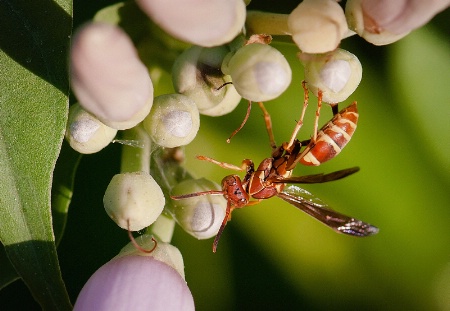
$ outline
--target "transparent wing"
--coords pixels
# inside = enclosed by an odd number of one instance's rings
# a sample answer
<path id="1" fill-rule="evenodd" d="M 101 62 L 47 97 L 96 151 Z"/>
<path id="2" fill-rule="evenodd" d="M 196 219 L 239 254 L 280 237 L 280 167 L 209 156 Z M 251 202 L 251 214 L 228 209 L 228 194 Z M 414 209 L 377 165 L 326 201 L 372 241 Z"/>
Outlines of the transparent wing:
<path id="1" fill-rule="evenodd" d="M 318 174 L 301 176 L 297 176 L 285 178 L 281 177 L 283 176 L 278 176 L 270 179 L 271 182 L 276 183 L 301 183 L 305 184 L 320 183 L 328 182 L 344 178 L 359 171 L 359 167 L 354 167 L 345 169 L 326 174 Z"/>
<path id="2" fill-rule="evenodd" d="M 295 206 L 306 213 L 320 221 L 337 232 L 358 237 L 363 237 L 373 235 L 378 233 L 379 229 L 376 227 L 362 221 L 339 213 L 329 208 L 330 207 L 307 191 L 295 185 L 290 186 L 285 188 L 284 191 L 278 194 L 280 198 Z"/>
<path id="3" fill-rule="evenodd" d="M 115 139 L 111 142 L 116 143 L 121 143 L 119 144 L 126 145 L 131 147 L 142 148 L 140 149 L 144 148 L 144 143 L 138 140 L 133 140 L 119 139 Z"/>

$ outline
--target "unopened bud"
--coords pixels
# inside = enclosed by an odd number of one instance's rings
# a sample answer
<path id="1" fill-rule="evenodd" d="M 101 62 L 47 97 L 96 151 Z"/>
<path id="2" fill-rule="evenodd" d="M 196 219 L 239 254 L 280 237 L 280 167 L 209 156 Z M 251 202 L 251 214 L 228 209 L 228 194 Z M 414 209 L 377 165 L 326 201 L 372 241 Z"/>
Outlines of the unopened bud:
<path id="1" fill-rule="evenodd" d="M 356 56 L 347 51 L 340 49 L 334 51 L 326 54 L 312 55 L 304 55 L 300 54 L 300 58 L 305 68 L 305 79 L 308 83 L 309 88 L 317 97 L 319 89 L 322 91 L 324 102 L 333 103 L 341 102 L 347 99 L 356 89 L 362 78 L 362 66 Z"/>
<path id="2" fill-rule="evenodd" d="M 186 232 L 199 239 L 207 239 L 216 235 L 225 216 L 225 212 L 227 203 L 222 195 L 201 195 L 183 199 L 172 201 L 173 206 L 170 211 L 177 222 Z M 200 192 L 211 190 L 221 190 L 219 185 L 211 181 L 202 178 L 195 180 L 187 180 L 180 183 L 172 189 L 172 195 L 177 195 Z"/>
<path id="3" fill-rule="evenodd" d="M 104 206 L 107 213 L 117 224 L 119 227 L 133 231 L 141 230 L 151 225 L 163 211 L 165 203 L 165 199 L 162 190 L 152 177 L 148 173 L 140 172 L 133 172 L 129 173 L 116 174 L 112 179 L 106 190 L 103 200 Z"/>
<path id="4" fill-rule="evenodd" d="M 209 47 L 216 46 L 229 42 L 241 32 L 245 23 L 246 7 L 242 0 L 202 0 L 198 1 L 186 0 L 138 0 L 137 2 L 144 12 L 151 17 L 154 22 L 171 35 L 181 40 L 201 46 Z"/>
<path id="5" fill-rule="evenodd" d="M 169 94 L 156 97 L 151 112 L 146 118 L 143 123 L 145 129 L 155 143 L 163 147 L 172 148 L 188 144 L 194 139 L 199 129 L 200 121 L 198 109 L 193 101 L 189 97 L 179 94 Z"/>
<path id="6" fill-rule="evenodd" d="M 247 100 L 260 102 L 274 99 L 281 95 L 286 90 L 290 84 L 292 76 L 292 71 L 285 57 L 276 49 L 269 45 L 257 43 L 253 43 L 244 46 L 236 51 L 235 53 L 231 52 L 224 61 L 222 65 L 222 72 L 231 76 L 233 84 L 239 94 Z"/>
<path id="7" fill-rule="evenodd" d="M 317 54 L 331 51 L 337 48 L 346 33 L 348 29 L 346 18 L 343 10 L 335 0 L 304 0 L 290 14 L 288 20 L 288 27 L 294 41 L 303 53 Z"/>
<path id="8" fill-rule="evenodd" d="M 98 152 L 109 144 L 117 134 L 117 130 L 109 127 L 102 123 L 95 117 L 86 111 L 77 103 L 70 107 L 65 136 L 71 147 L 80 153 L 87 154 Z"/>
<path id="9" fill-rule="evenodd" d="M 185 278 L 183 258 L 179 250 L 174 246 L 168 243 L 158 241 L 155 249 L 151 253 L 143 252 L 136 248 L 134 244 L 131 242 L 124 246 L 119 253 L 115 258 L 132 255 L 136 255 L 143 256 L 152 257 L 170 266 L 176 270 L 184 280 Z M 153 239 L 152 235 L 144 234 L 139 236 L 135 239 L 136 243 L 143 249 L 153 249 L 155 242 Z"/>
<path id="10" fill-rule="evenodd" d="M 94 115 L 105 124 L 116 129 L 126 129 L 134 126 L 143 120 L 150 110 L 153 100 L 153 86 L 146 67 L 140 60 L 130 38 L 117 26 L 101 23 L 90 23 L 81 28 L 77 33 L 74 38 L 71 50 L 71 84 L 75 94 L 83 108 Z"/>
<path id="11" fill-rule="evenodd" d="M 345 9 L 345 16 L 346 16 L 349 28 L 355 32 L 361 37 L 365 39 L 366 41 L 376 45 L 385 45 L 399 40 L 408 34 L 409 30 L 402 33 L 396 33 L 382 27 L 377 21 L 372 18 L 364 11 L 364 7 L 362 5 L 362 0 L 348 0 Z M 394 6 L 401 1 L 391 1 L 390 3 Z"/>
<path id="12" fill-rule="evenodd" d="M 193 46 L 182 53 L 175 62 L 172 71 L 172 78 L 175 91 L 191 98 L 197 106 L 200 113 L 209 116 L 218 116 L 226 114 L 234 110 L 241 100 L 241 96 L 236 91 L 232 84 L 228 84 L 231 80 L 230 75 L 224 75 L 221 71 L 221 67 L 223 59 L 230 51 L 228 47 L 224 46 L 209 48 L 204 48 L 197 46 Z"/>

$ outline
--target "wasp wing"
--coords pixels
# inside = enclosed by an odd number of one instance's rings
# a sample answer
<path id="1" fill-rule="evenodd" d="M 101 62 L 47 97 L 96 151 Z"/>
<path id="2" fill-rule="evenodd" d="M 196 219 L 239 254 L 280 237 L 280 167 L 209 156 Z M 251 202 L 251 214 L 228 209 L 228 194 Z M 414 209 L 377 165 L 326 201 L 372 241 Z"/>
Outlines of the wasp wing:
<path id="1" fill-rule="evenodd" d="M 379 229 L 376 227 L 362 221 L 339 213 L 331 209 L 327 205 L 307 191 L 294 185 L 285 188 L 279 195 L 277 196 L 295 206 L 306 213 L 320 221 L 332 229 L 339 233 L 360 237 L 370 236 L 378 233 Z"/>
<path id="2" fill-rule="evenodd" d="M 353 174 L 359 171 L 359 167 L 350 168 L 341 170 L 326 174 L 319 174 L 300 176 L 291 177 L 285 178 L 281 176 L 277 176 L 270 179 L 271 182 L 276 183 L 301 183 L 306 184 L 319 183 L 323 183 L 341 179 L 348 176 Z"/>

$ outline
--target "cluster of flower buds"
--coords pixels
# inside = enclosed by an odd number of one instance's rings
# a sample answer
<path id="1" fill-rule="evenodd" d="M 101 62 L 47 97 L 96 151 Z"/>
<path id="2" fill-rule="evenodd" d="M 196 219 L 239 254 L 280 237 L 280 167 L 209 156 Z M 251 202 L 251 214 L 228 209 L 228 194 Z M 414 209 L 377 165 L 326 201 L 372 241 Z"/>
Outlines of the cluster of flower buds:
<path id="1" fill-rule="evenodd" d="M 222 196 L 204 195 L 187 198 L 174 202 L 168 199 L 168 194 L 195 193 L 218 189 L 218 185 L 203 179 L 176 179 L 176 184 L 159 185 L 150 174 L 151 144 L 166 148 L 173 148 L 189 144 L 195 138 L 200 126 L 200 115 L 219 116 L 229 113 L 244 99 L 251 101 L 270 101 L 280 96 L 290 86 L 292 74 L 290 66 L 283 54 L 271 45 L 272 35 L 289 35 L 300 50 L 299 58 L 305 69 L 305 79 L 315 95 L 322 94 L 324 103 L 337 103 L 346 100 L 356 89 L 362 79 L 362 67 L 356 56 L 339 48 L 341 40 L 356 33 L 370 42 L 378 45 L 391 43 L 428 21 L 432 16 L 449 5 L 449 1 L 435 0 L 429 3 L 419 0 L 390 1 L 386 0 L 348 0 L 344 9 L 336 0 L 304 0 L 289 14 L 278 14 L 263 12 L 247 12 L 246 5 L 250 1 L 236 0 L 187 0 L 175 1 L 153 0 L 138 0 L 137 5 L 151 20 L 163 30 L 163 35 L 192 44 L 174 59 L 171 75 L 175 93 L 154 96 L 154 85 L 158 94 L 157 82 L 150 79 L 149 68 L 158 67 L 158 61 L 152 66 L 146 62 L 151 58 L 138 54 L 135 44 L 140 45 L 112 20 L 91 22 L 80 28 L 73 38 L 70 61 L 71 85 L 79 103 L 71 106 L 66 131 L 66 139 L 75 150 L 85 154 L 100 151 L 114 140 L 118 130 L 146 131 L 134 148 L 136 155 L 123 158 L 122 173 L 113 177 L 104 197 L 106 213 L 122 228 L 132 231 L 145 229 L 163 217 L 171 217 L 188 233 L 199 239 L 208 239 L 217 233 L 225 215 L 226 201 Z M 146 301 L 155 309 L 155 305 L 162 303 L 152 285 L 139 283 L 166 278 L 161 265 L 177 270 L 184 279 L 182 264 L 174 264 L 170 244 L 170 236 L 153 232 L 160 239 L 152 257 L 140 257 L 129 253 L 114 259 L 99 270 L 85 286 L 75 306 L 76 310 L 89 309 L 99 296 L 105 304 L 95 310 L 116 309 L 126 301 L 126 308 L 134 308 L 130 303 Z M 152 295 L 129 299 L 127 292 L 139 293 L 150 286 Z M 173 308 L 187 310 L 193 309 L 193 302 L 188 298 Z M 181 293 L 190 291 L 185 286 L 167 285 Z M 136 166 L 129 164 L 129 159 L 142 163 Z M 98 285 L 97 280 L 104 283 L 106 277 L 108 286 Z M 114 278 L 108 277 L 114 271 L 120 270 Z M 159 51 L 151 56 L 163 55 L 166 51 Z M 142 246 L 149 242 L 142 237 Z M 166 304 L 162 309 L 171 309 Z M 164 172 L 164 166 L 157 171 Z"/>

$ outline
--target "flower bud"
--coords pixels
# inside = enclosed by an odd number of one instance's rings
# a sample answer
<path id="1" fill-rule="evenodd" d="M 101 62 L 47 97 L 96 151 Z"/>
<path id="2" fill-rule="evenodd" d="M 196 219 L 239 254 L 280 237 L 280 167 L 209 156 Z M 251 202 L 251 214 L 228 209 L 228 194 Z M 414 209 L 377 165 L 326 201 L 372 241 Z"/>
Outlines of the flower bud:
<path id="1" fill-rule="evenodd" d="M 241 100 L 241 96 L 236 91 L 232 84 L 224 85 L 226 83 L 231 81 L 231 77 L 222 73 L 220 69 L 224 57 L 229 53 L 229 49 L 225 46 L 210 48 L 204 48 L 197 46 L 193 46 L 182 53 L 175 62 L 172 71 L 172 78 L 175 91 L 191 98 L 195 103 L 200 113 L 211 116 L 218 116 L 226 114 L 234 110 Z"/>
<path id="2" fill-rule="evenodd" d="M 77 103 L 69 107 L 69 113 L 65 136 L 71 147 L 80 153 L 87 154 L 98 152 L 109 144 L 117 134 L 117 130 L 109 127 L 104 124 L 92 115 L 84 110 L 78 103 Z"/>
<path id="3" fill-rule="evenodd" d="M 348 28 L 344 12 L 338 3 L 334 0 L 304 0 L 290 14 L 288 20 L 288 28 L 294 41 L 303 53 L 317 54 L 321 53 L 325 53 L 336 49 L 347 32 Z"/>
<path id="4" fill-rule="evenodd" d="M 194 139 L 199 129 L 200 122 L 198 109 L 193 101 L 189 97 L 179 94 L 169 94 L 156 97 L 150 113 L 145 119 L 143 123 L 145 129 L 155 143 L 163 147 L 172 148 L 188 144 Z"/>
<path id="5" fill-rule="evenodd" d="M 168 208 L 177 222 L 186 232 L 199 239 L 207 239 L 216 235 L 224 218 L 227 204 L 225 198 L 221 195 L 202 195 L 189 198 L 172 201 L 173 206 Z M 178 195 L 213 190 L 221 190 L 219 185 L 211 181 L 202 178 L 194 180 L 186 180 L 175 186 L 172 190 L 172 195 Z"/>
<path id="6" fill-rule="evenodd" d="M 287 88 L 291 82 L 292 74 L 290 66 L 284 56 L 276 49 L 269 45 L 256 43 L 246 45 L 239 49 L 233 54 L 232 52 L 226 57 L 222 65 L 222 72 L 231 76 L 234 86 L 239 94 L 243 97 L 251 101 L 266 101 L 274 99 L 281 95 Z"/>
<path id="7" fill-rule="evenodd" d="M 356 32 L 359 36 L 363 38 L 367 41 L 375 45 L 386 45 L 397 41 L 407 35 L 410 32 L 406 32 L 401 34 L 396 34 L 380 28 L 376 25 L 375 21 L 371 20 L 369 16 L 367 16 L 363 10 L 362 4 L 362 0 L 349 0 L 346 4 L 345 12 L 348 23 L 350 29 Z M 392 4 L 393 4 L 398 1 L 393 1 Z"/>
<path id="8" fill-rule="evenodd" d="M 299 55 L 305 69 L 305 78 L 309 88 L 317 97 L 319 88 L 323 94 L 323 101 L 330 103 L 337 103 L 345 100 L 355 91 L 361 80 L 362 76 L 362 66 L 356 56 L 347 51 L 339 49 L 329 53 L 317 55 Z"/>
<path id="9" fill-rule="evenodd" d="M 139 59 L 136 51 L 129 37 L 119 28 L 113 25 L 100 23 L 90 23 L 81 28 L 77 33 L 74 38 L 71 50 L 71 84 L 81 106 L 87 111 L 94 115 L 105 124 L 115 129 L 126 129 L 134 126 L 143 120 L 150 110 L 153 100 L 153 86 L 146 67 Z"/>
<path id="10" fill-rule="evenodd" d="M 114 258 L 110 261 L 98 269 L 89 279 L 82 289 L 78 297 L 74 307 L 74 311 L 94 310 L 99 311 L 122 310 L 152 310 L 156 311 L 171 310 L 182 310 L 191 311 L 195 310 L 192 294 L 183 278 L 169 265 L 152 257 L 129 255 Z"/>
<path id="11" fill-rule="evenodd" d="M 126 173 L 118 174 L 113 177 L 106 190 L 103 200 L 104 206 L 107 213 L 117 224 L 120 228 L 127 229 L 129 224 L 129 231 L 137 231 L 149 226 L 154 222 L 163 211 L 165 203 L 165 199 L 162 190 L 149 173 L 139 172 Z"/>
<path id="12" fill-rule="evenodd" d="M 183 258 L 179 250 L 174 246 L 168 243 L 158 241 L 155 249 L 151 253 L 143 252 L 135 247 L 135 245 L 131 242 L 124 246 L 119 253 L 115 258 L 132 255 L 147 256 L 152 257 L 157 260 L 161 261 L 170 266 L 178 272 L 183 279 L 185 279 L 184 266 Z M 138 245 L 144 249 L 148 250 L 153 248 L 155 242 L 150 234 L 143 234 L 136 238 L 135 240 Z"/>
<path id="13" fill-rule="evenodd" d="M 246 10 L 246 6 L 242 0 L 229 0 L 225 1 L 217 0 L 202 0 L 198 1 L 186 0 L 138 0 L 137 3 L 146 14 L 150 16 L 152 20 L 167 32 L 176 38 L 199 46 L 209 47 L 221 45 L 230 41 L 242 31 L 245 22 Z"/>
<path id="14" fill-rule="evenodd" d="M 430 20 L 434 15 L 447 8 L 450 4 L 450 0 L 434 0 L 430 1 L 416 0 L 399 0 L 395 1 L 383 0 L 349 0 L 346 4 L 345 14 L 350 28 L 367 41 L 375 45 L 386 45 L 397 41 L 405 36 L 411 31 L 422 26 Z"/>

